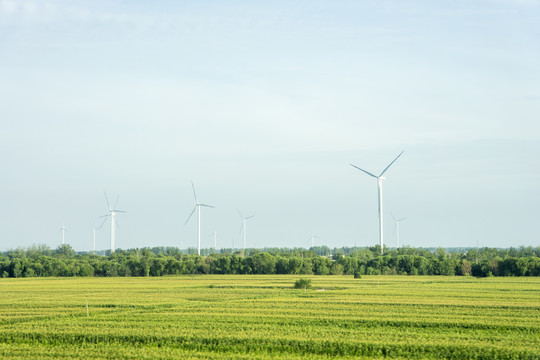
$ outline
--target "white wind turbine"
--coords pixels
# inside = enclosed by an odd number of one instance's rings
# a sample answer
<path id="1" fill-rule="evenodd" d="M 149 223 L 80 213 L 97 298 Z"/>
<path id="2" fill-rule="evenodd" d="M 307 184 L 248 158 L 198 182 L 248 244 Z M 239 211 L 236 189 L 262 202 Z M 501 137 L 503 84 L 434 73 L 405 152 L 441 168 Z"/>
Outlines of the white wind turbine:
<path id="1" fill-rule="evenodd" d="M 95 256 L 96 250 L 96 231 L 101 228 L 94 226 L 94 224 L 92 224 L 93 238 L 93 253 Z"/>
<path id="2" fill-rule="evenodd" d="M 201 206 L 205 207 L 214 208 L 214 206 L 200 203 L 199 202 L 197 198 L 193 182 L 192 180 L 192 185 L 195 201 L 195 206 L 186 221 L 184 225 L 185 226 L 195 211 L 196 209 L 198 212 L 198 255 L 200 255 L 201 237 L 201 215 L 200 208 Z"/>
<path id="3" fill-rule="evenodd" d="M 106 221 L 109 216 L 111 220 L 110 241 L 111 254 L 114 253 L 115 249 L 115 225 L 117 225 L 116 216 L 117 213 L 126 213 L 126 211 L 124 211 L 116 209 L 116 206 L 118 202 L 119 196 L 118 196 L 116 201 L 114 205 L 114 207 L 111 207 L 107 196 L 105 190 L 104 192 L 108 208 L 109 209 L 107 213 L 100 217 L 104 218 L 104 220 L 100 227 L 100 229 L 102 228 Z"/>
<path id="4" fill-rule="evenodd" d="M 391 215 L 394 220 L 395 224 L 396 242 L 396 248 L 399 248 L 399 223 L 404 220 L 406 219 L 406 217 L 398 219 L 395 218 L 393 214 L 391 214 Z"/>
<path id="5" fill-rule="evenodd" d="M 313 234 L 312 233 L 310 237 L 311 243 L 311 248 L 315 247 L 314 246 L 314 239 L 316 238 L 320 238 L 317 235 Z"/>
<path id="6" fill-rule="evenodd" d="M 59 230 L 62 234 L 62 245 L 66 244 L 65 243 L 65 234 L 66 228 L 63 223 L 61 227 Z"/>
<path id="7" fill-rule="evenodd" d="M 363 172 L 377 179 L 378 181 L 378 207 L 379 229 L 379 237 L 381 249 L 381 254 L 383 254 L 383 245 L 384 247 L 383 238 L 383 217 L 382 219 L 383 211 L 382 188 L 382 181 L 386 178 L 382 176 L 398 158 L 402 155 L 404 151 L 402 151 L 381 173 L 379 176 L 377 176 L 371 173 L 352 164 L 350 165 Z"/>
<path id="8" fill-rule="evenodd" d="M 244 231 L 243 234 L 244 240 L 243 249 L 243 253 L 245 256 L 245 252 L 247 241 L 247 220 L 254 217 L 256 215 L 252 215 L 247 217 L 243 217 L 243 216 L 239 210 L 237 208 L 238 213 L 240 216 L 242 220 L 242 225 L 240 229 L 240 232 Z"/>
<path id="9" fill-rule="evenodd" d="M 214 239 L 214 251 L 216 250 L 217 242 L 217 232 L 215 229 L 214 232 L 208 236 L 211 237 L 211 235 Z"/>

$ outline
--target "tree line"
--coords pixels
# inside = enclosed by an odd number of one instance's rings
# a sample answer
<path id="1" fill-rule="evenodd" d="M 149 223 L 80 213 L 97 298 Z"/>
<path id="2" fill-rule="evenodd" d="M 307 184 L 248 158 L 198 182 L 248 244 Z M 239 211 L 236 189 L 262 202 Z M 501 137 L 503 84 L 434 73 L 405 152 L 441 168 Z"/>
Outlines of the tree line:
<path id="1" fill-rule="evenodd" d="M 44 245 L 36 245 L 25 249 L 11 250 L 0 254 L 0 276 L 5 278 L 65 276 L 158 276 L 182 274 L 304 274 L 327 275 L 431 275 L 488 277 L 489 276 L 540 276 L 540 247 L 526 247 L 503 249 L 490 248 L 472 249 L 433 249 L 411 248 L 385 249 L 384 255 L 380 255 L 380 246 L 361 248 L 342 248 L 314 247 L 308 250 L 300 248 L 279 248 L 249 249 L 244 253 L 230 249 L 223 249 L 218 252 L 206 248 L 201 256 L 193 253 L 194 249 L 182 250 L 170 247 L 163 247 L 121 250 L 112 253 L 104 252 L 100 254 L 84 253 L 76 253 L 70 245 L 62 245 L 53 250 Z"/>

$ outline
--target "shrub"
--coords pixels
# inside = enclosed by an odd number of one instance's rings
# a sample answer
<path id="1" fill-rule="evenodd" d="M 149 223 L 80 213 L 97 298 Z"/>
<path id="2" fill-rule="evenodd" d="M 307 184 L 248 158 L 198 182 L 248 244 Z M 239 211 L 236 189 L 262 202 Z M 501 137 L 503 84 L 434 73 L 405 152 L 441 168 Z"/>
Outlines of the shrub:
<path id="1" fill-rule="evenodd" d="M 298 279 L 294 284 L 294 288 L 297 289 L 307 289 L 312 287 L 310 279 Z"/>
<path id="2" fill-rule="evenodd" d="M 354 278 L 356 279 L 360 279 L 361 277 L 361 272 L 358 270 L 357 269 L 354 273 Z"/>

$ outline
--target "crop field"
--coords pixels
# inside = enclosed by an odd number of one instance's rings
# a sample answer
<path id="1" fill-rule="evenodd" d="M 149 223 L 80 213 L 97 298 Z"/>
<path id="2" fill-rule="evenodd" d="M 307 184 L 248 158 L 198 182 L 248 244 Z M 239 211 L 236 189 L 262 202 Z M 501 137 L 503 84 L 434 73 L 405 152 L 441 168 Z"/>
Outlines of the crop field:
<path id="1" fill-rule="evenodd" d="M 346 358 L 445 359 L 540 359 L 540 278 L 493 278 L 398 276 L 366 276 L 356 280 L 352 276 L 248 275 L 200 275 L 151 278 L 51 278 L 0 279 L 0 358 L 124 358 L 139 359 L 170 358 L 215 359 L 308 359 Z M 313 289 L 293 289 L 293 283 L 300 278 L 311 279 Z"/>

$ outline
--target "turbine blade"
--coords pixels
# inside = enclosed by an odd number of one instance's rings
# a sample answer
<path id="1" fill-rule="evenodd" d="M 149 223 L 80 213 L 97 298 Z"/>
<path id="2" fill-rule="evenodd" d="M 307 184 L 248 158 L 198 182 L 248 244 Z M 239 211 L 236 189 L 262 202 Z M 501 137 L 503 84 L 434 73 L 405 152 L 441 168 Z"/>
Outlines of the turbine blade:
<path id="1" fill-rule="evenodd" d="M 402 151 L 391 163 L 387 166 L 379 176 L 382 176 L 398 158 L 402 155 L 404 151 Z"/>
<path id="2" fill-rule="evenodd" d="M 244 218 L 239 209 L 237 209 L 237 211 L 242 220 L 244 219 Z"/>
<path id="3" fill-rule="evenodd" d="M 194 185 L 193 181 L 191 181 L 192 183 L 192 187 L 194 195 L 194 197 L 196 201 L 197 205 L 198 203 L 198 202 L 196 194 Z"/>
<path id="4" fill-rule="evenodd" d="M 98 228 L 101 229 L 107 220 L 108 215 L 105 216 L 101 216 L 104 217 L 105 217 L 105 218 L 100 227 Z"/>
<path id="5" fill-rule="evenodd" d="M 241 234 L 244 226 L 244 222 L 242 222 L 241 229 L 240 227 L 239 234 Z"/>
<path id="6" fill-rule="evenodd" d="M 398 221 L 402 221 L 406 219 L 408 217 L 403 217 L 405 218 L 398 219 Z"/>
<path id="7" fill-rule="evenodd" d="M 117 204 L 119 199 L 119 195 L 118 195 L 114 205 L 113 209 L 116 209 Z"/>
<path id="8" fill-rule="evenodd" d="M 114 210 L 115 213 L 127 213 L 127 211 L 118 210 Z"/>
<path id="9" fill-rule="evenodd" d="M 255 215 L 251 215 L 253 216 L 249 216 L 244 219 L 245 220 L 255 217 Z"/>
<path id="10" fill-rule="evenodd" d="M 104 193 L 106 198 L 107 205 L 109 210 L 111 209 L 109 201 L 106 193 L 104 189 Z"/>
<path id="11" fill-rule="evenodd" d="M 371 173 L 352 164 L 349 164 L 352 166 L 359 170 L 360 170 L 369 175 L 375 178 L 379 178 L 378 177 Z"/>
<path id="12" fill-rule="evenodd" d="M 397 220 L 393 214 L 391 213 L 390 213 L 392 217 L 394 220 L 395 221 L 400 221 L 398 220 Z"/>
<path id="13" fill-rule="evenodd" d="M 190 219 L 193 214 L 197 208 L 197 204 L 193 209 L 189 216 L 184 224 L 184 227 Z"/>
<path id="14" fill-rule="evenodd" d="M 200 206 L 208 207 L 212 208 L 216 208 L 214 206 L 206 204 L 197 204 Z"/>
<path id="15" fill-rule="evenodd" d="M 120 227 L 118 222 L 116 218 L 115 217 L 115 222 L 117 227 L 119 228 Z"/>

